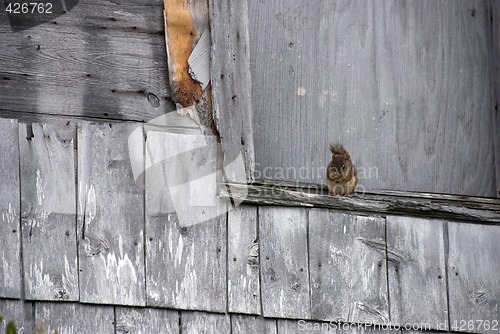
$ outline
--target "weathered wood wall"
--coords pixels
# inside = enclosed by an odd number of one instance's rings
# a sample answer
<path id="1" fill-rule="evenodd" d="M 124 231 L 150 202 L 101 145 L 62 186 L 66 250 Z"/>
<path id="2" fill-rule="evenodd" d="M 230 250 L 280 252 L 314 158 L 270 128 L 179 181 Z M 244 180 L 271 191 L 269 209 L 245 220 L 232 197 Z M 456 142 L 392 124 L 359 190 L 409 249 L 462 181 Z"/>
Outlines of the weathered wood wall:
<path id="1" fill-rule="evenodd" d="M 414 200 L 414 194 L 384 193 L 385 202 L 395 201 L 418 216 L 422 208 L 433 208 L 417 217 L 394 216 L 370 195 L 324 204 L 327 208 L 309 208 L 300 199 L 312 197 L 303 191 L 291 200 L 292 207 L 244 205 L 200 224 L 183 226 L 166 193 L 161 190 L 168 168 L 147 171 L 144 184 L 134 180 L 127 143 L 133 130 L 147 135 L 142 124 L 172 108 L 168 84 L 162 13 L 164 4 L 159 0 L 127 0 L 123 2 L 83 0 L 74 9 L 50 23 L 18 33 L 11 32 L 0 3 L 0 115 L 21 120 L 0 119 L 0 208 L 0 314 L 27 333 L 40 326 L 61 333 L 89 332 L 110 333 L 193 333 L 208 332 L 245 333 L 277 333 L 332 332 L 331 320 L 354 323 L 393 324 L 419 323 L 426 329 L 481 333 L 499 331 L 500 288 L 498 203 L 486 198 L 451 208 L 431 195 Z M 212 63 L 219 126 L 225 126 L 226 135 L 250 160 L 255 143 L 257 168 L 263 176 L 323 182 L 322 167 L 328 162 L 327 143 L 344 141 L 360 170 L 362 187 L 455 192 L 479 195 L 496 194 L 494 168 L 499 172 L 498 114 L 500 40 L 499 1 L 387 1 L 380 6 L 359 1 L 249 1 L 244 5 L 229 0 L 211 3 L 211 18 L 228 20 L 213 23 L 216 61 Z M 295 167 L 297 175 L 280 174 L 280 168 Z M 300 175 L 300 166 L 318 174 Z M 225 26 L 242 31 L 234 31 L 225 39 Z M 488 320 L 491 328 L 478 324 L 475 320 Z M 471 211 L 475 222 L 463 221 Z M 341 331 L 363 332 L 358 328 Z M 58 122 L 39 122 L 53 118 Z"/>
<path id="2" fill-rule="evenodd" d="M 500 59 L 492 54 L 498 46 L 498 1 L 469 0 L 447 1 L 421 0 L 371 2 L 361 1 L 284 0 L 276 1 L 248 0 L 251 66 L 253 123 L 257 178 L 285 179 L 324 184 L 325 167 L 329 160 L 328 144 L 343 143 L 350 152 L 360 175 L 360 189 L 387 189 L 454 193 L 485 196 L 498 196 L 500 182 L 495 181 L 494 133 L 499 127 L 494 123 L 495 105 L 494 93 L 499 73 L 493 70 Z M 493 44 L 490 38 L 494 26 L 497 34 Z"/>
<path id="3" fill-rule="evenodd" d="M 0 53 L 0 115 L 29 119 L 43 118 L 44 114 L 60 116 L 65 115 L 98 118 L 128 119 L 147 121 L 172 109 L 168 80 L 163 19 L 163 2 L 159 0 L 136 0 L 120 1 L 81 0 L 72 10 L 50 22 L 24 31 L 12 33 L 3 4 L 0 4 L 0 38 L 2 45 Z"/>
<path id="4" fill-rule="evenodd" d="M 271 331 L 284 325 L 293 330 L 298 323 L 244 317 L 243 313 L 270 318 L 378 324 L 429 324 L 431 329 L 449 329 L 458 320 L 500 320 L 500 285 L 497 278 L 500 274 L 500 224 L 494 219 L 473 222 L 434 219 L 423 212 L 421 218 L 368 213 L 361 215 L 352 208 L 350 213 L 322 208 L 263 206 L 242 205 L 216 218 L 190 225 L 182 225 L 175 214 L 164 208 L 172 205 L 155 183 L 164 179 L 146 171 L 145 189 L 134 178 L 129 159 L 145 159 L 130 156 L 130 133 L 144 128 L 140 122 L 96 123 L 92 122 L 24 123 L 1 119 L 2 151 L 9 155 L 9 166 L 0 173 L 1 200 L 2 234 L 0 285 L 0 314 L 17 319 L 22 326 L 41 325 L 67 333 L 91 327 L 100 332 L 125 332 L 131 328 L 156 331 L 154 326 L 169 326 L 175 331 L 199 333 L 204 328 L 216 328 L 231 332 L 232 328 L 266 328 Z M 485 334 L 487 328 L 457 329 Z M 144 136 L 140 135 L 134 145 L 144 146 Z M 34 319 L 26 314 L 32 308 Z M 153 307 L 137 309 L 124 306 Z M 191 164 L 197 161 L 187 159 L 184 163 Z M 179 312 L 174 310 L 192 310 L 197 312 Z"/>

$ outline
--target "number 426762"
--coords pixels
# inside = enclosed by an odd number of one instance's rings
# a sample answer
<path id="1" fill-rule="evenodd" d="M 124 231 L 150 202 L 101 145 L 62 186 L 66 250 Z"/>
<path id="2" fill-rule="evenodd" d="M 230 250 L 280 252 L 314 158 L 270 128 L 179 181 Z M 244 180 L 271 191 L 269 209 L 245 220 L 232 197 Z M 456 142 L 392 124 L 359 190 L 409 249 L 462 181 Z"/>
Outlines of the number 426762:
<path id="1" fill-rule="evenodd" d="M 10 14 L 26 14 L 30 13 L 47 14 L 52 14 L 52 7 L 53 7 L 51 3 L 40 3 L 32 2 L 30 3 L 9 3 L 6 8 L 6 12 Z"/>

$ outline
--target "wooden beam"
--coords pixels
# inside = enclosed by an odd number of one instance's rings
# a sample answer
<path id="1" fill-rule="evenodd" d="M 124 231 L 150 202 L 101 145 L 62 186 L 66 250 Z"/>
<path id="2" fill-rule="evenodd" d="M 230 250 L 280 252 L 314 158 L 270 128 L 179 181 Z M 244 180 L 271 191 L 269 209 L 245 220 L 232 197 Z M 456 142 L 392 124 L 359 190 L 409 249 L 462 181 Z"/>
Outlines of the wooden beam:
<path id="1" fill-rule="evenodd" d="M 424 193 L 422 194 L 410 192 L 393 192 L 383 191 L 379 193 L 373 193 L 356 194 L 351 197 L 333 197 L 328 195 L 326 186 L 315 184 L 306 184 L 287 182 L 259 180 L 249 185 L 238 183 L 222 183 L 219 189 L 219 196 L 248 204 L 314 207 L 320 207 L 373 215 L 399 215 L 429 218 L 439 218 L 498 224 L 500 220 L 500 200 L 492 198 L 473 197 Z"/>
<path id="2" fill-rule="evenodd" d="M 233 173 L 226 171 L 226 179 L 235 182 L 243 182 L 254 179 L 253 173 L 254 167 L 254 149 L 252 123 L 252 110 L 251 97 L 252 89 L 250 71 L 250 57 L 247 2 L 236 0 L 210 0 L 210 15 L 212 42 L 211 74 L 213 91 L 213 106 L 216 126 L 219 132 L 224 153 L 224 163 L 227 165 L 242 156 L 245 167 L 245 173 Z"/>

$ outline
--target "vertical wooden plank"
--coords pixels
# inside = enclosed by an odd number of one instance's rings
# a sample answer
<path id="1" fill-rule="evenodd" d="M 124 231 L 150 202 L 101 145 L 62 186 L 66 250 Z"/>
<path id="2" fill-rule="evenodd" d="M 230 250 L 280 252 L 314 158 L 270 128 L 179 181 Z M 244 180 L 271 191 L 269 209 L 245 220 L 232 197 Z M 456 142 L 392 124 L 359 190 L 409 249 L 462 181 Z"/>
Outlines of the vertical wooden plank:
<path id="1" fill-rule="evenodd" d="M 144 191 L 136 185 L 132 174 L 131 165 L 127 143 L 130 133 L 142 125 L 135 123 L 118 123 L 100 124 L 84 122 L 78 129 L 78 179 L 79 203 L 78 230 L 79 234 L 80 294 L 82 302 L 109 304 L 136 305 L 145 305 L 144 242 Z"/>
<path id="2" fill-rule="evenodd" d="M 454 331 L 481 333 L 493 333 L 498 331 L 500 324 L 500 241 L 500 226 L 494 225 L 483 225 L 448 222 L 449 243 L 448 272 L 450 329 Z M 483 320 L 482 324 L 477 320 Z M 496 328 L 492 324 L 496 322 Z M 490 326 L 486 327 L 487 321 Z"/>
<path id="3" fill-rule="evenodd" d="M 448 330 L 448 328 L 438 328 L 439 324 L 446 324 L 448 320 L 448 309 L 446 275 L 444 235 L 443 228 L 444 222 L 440 220 L 430 220 L 406 217 L 388 216 L 386 220 L 387 228 L 387 241 L 388 269 L 391 323 L 407 325 L 430 323 L 431 327 L 425 329 Z"/>
<path id="4" fill-rule="evenodd" d="M 273 207 L 260 207 L 258 215 L 259 223 L 259 232 L 261 267 L 261 292 L 263 316 L 268 317 L 301 318 L 310 318 L 310 297 L 308 251 L 307 228 L 307 215 L 304 208 Z"/>
<path id="5" fill-rule="evenodd" d="M 145 308 L 116 307 L 115 311 L 116 319 L 116 333 L 129 334 L 127 333 L 148 334 L 155 334 L 170 333 L 174 334 L 179 333 L 179 311 L 157 309 Z"/>
<path id="6" fill-rule="evenodd" d="M 114 334 L 114 310 L 112 306 L 92 305 L 88 305 L 76 303 L 35 303 L 35 323 L 37 332 L 46 333 L 71 334 L 78 333 L 91 333 Z"/>
<path id="7" fill-rule="evenodd" d="M 146 148 L 147 159 L 146 180 L 146 256 L 147 282 L 147 304 L 153 306 L 221 312 L 225 312 L 227 307 L 227 283 L 226 279 L 227 253 L 227 218 L 225 204 L 216 198 L 215 186 L 216 166 L 216 144 L 213 136 L 199 136 L 192 134 L 176 134 L 148 129 Z M 214 182 L 204 182 L 210 178 Z"/>
<path id="8" fill-rule="evenodd" d="M 494 121 L 492 124 L 495 137 L 494 147 L 495 149 L 496 189 L 496 196 L 500 198 L 500 122 L 500 113 L 499 109 L 500 101 L 500 65 L 498 61 L 500 57 L 500 0 L 492 0 L 492 11 L 490 19 L 492 34 L 491 44 L 492 50 L 491 54 L 493 78 L 493 86 L 495 90 L 493 115 Z"/>
<path id="9" fill-rule="evenodd" d="M 69 122 L 46 124 L 19 124 L 19 140 L 21 160 L 20 166 L 21 174 L 21 199 L 22 221 L 24 286 L 27 299 L 42 300 L 79 300 L 76 235 L 76 200 L 74 147 L 76 135 L 76 124 Z"/>
<path id="10" fill-rule="evenodd" d="M 251 316 L 236 314 L 231 314 L 231 333 L 234 334 L 259 333 L 266 334 L 277 334 L 277 324 L 275 319 L 268 319 L 261 317 Z"/>
<path id="11" fill-rule="evenodd" d="M 385 219 L 377 217 L 367 217 L 351 215 L 322 209 L 310 209 L 309 214 L 309 230 L 311 298 L 311 306 L 312 318 L 322 320 L 336 320 L 354 322 L 383 324 L 389 322 L 389 311 L 387 291 L 386 253 L 385 244 Z"/>
<path id="12" fill-rule="evenodd" d="M 231 333 L 230 317 L 229 314 L 214 314 L 202 312 L 181 312 L 181 333 L 186 334 L 211 333 L 216 333 L 227 334 Z"/>
<path id="13" fill-rule="evenodd" d="M 240 206 L 228 212 L 228 302 L 228 312 L 237 313 L 261 314 L 260 281 L 259 262 L 260 264 L 259 251 L 257 216 L 257 206 Z"/>
<path id="14" fill-rule="evenodd" d="M 20 199 L 19 168 L 19 155 L 18 124 L 16 120 L 0 119 L 0 156 L 5 158 L 0 158 L 0 187 L 2 190 L 0 193 L 0 246 L 0 283 L 0 297 L 13 298 L 21 298 L 21 262 Z"/>
<path id="15" fill-rule="evenodd" d="M 146 229 L 147 233 L 146 249 L 147 273 L 147 305 L 183 309 L 202 310 L 216 312 L 226 312 L 226 215 L 188 227 L 180 227 L 176 213 L 168 213 L 162 215 L 148 216 Z"/>
<path id="16" fill-rule="evenodd" d="M 240 154 L 244 162 L 247 180 L 253 180 L 254 151 L 252 119 L 252 87 L 250 71 L 250 58 L 248 12 L 247 1 L 231 0 L 209 0 L 212 43 L 211 71 L 212 99 L 216 126 L 219 132 L 224 154 L 225 166 L 237 159 Z M 246 181 L 241 174 L 225 173 L 228 181 L 242 182 Z"/>
<path id="17" fill-rule="evenodd" d="M 26 333 L 33 333 L 34 328 L 33 307 L 31 302 L 27 302 L 20 300 L 0 300 L 0 315 L 4 317 L 4 321 L 0 323 L 0 334 L 6 334 L 4 329 L 9 321 L 13 321 L 15 324 L 19 334 Z"/>
<path id="18" fill-rule="evenodd" d="M 367 2 L 363 1 L 280 0 L 269 2 L 248 0 L 252 91 L 254 126 L 256 177 L 325 183 L 325 168 L 329 160 L 328 144 L 338 142 L 344 144 L 359 170 L 360 186 L 366 189 L 391 189 L 456 193 L 495 197 L 494 170 L 492 114 L 494 107 L 491 61 L 498 62 L 498 57 L 490 60 L 490 1 L 436 1 L 432 0 Z M 214 81 L 218 73 L 212 71 Z"/>

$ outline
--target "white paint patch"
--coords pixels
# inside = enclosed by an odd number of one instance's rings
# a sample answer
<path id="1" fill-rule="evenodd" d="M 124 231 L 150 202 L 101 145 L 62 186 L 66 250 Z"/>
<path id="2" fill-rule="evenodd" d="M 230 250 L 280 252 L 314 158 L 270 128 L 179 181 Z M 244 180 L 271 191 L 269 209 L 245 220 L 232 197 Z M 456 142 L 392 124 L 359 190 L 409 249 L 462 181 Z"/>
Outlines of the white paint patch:
<path id="1" fill-rule="evenodd" d="M 87 192 L 86 215 L 87 217 L 88 215 L 89 219 L 86 223 L 87 223 L 89 227 L 91 222 L 95 219 L 97 212 L 97 207 L 96 200 L 95 189 L 93 185 L 89 185 L 91 186 Z"/>
<path id="2" fill-rule="evenodd" d="M 43 180 L 41 176 L 40 170 L 37 170 L 36 175 L 36 188 L 38 204 L 39 205 L 41 206 L 43 202 L 44 197 L 45 198 L 43 186 Z"/>
<path id="3" fill-rule="evenodd" d="M 102 253 L 99 254 L 99 258 L 102 264 L 97 267 L 104 269 L 105 279 L 99 277 L 98 280 L 103 284 L 98 287 L 98 293 L 109 292 L 112 299 L 121 303 L 129 304 L 133 304 L 137 302 L 136 297 L 136 292 L 138 289 L 138 280 L 136 270 L 128 255 L 122 253 L 117 257 L 114 252 L 111 252 L 106 255 Z M 119 236 L 119 243 L 124 243 Z"/>
<path id="4" fill-rule="evenodd" d="M 31 297 L 37 297 L 34 299 L 53 299 L 54 295 L 54 292 L 56 288 L 53 282 L 52 282 L 48 273 L 44 273 L 44 264 L 42 258 L 39 263 L 34 263 L 30 265 L 29 272 L 29 278 L 26 280 Z"/>
<path id="5" fill-rule="evenodd" d="M 297 95 L 300 96 L 305 96 L 306 92 L 306 89 L 303 87 L 298 87 L 297 91 Z"/>
<path id="6" fill-rule="evenodd" d="M 2 254 L 2 263 L 3 283 L 3 287 L 12 287 L 16 286 L 18 277 L 17 279 L 14 275 L 13 276 L 14 270 L 11 269 L 9 264 L 6 258 L 5 259 L 5 254 L 6 253 Z"/>

